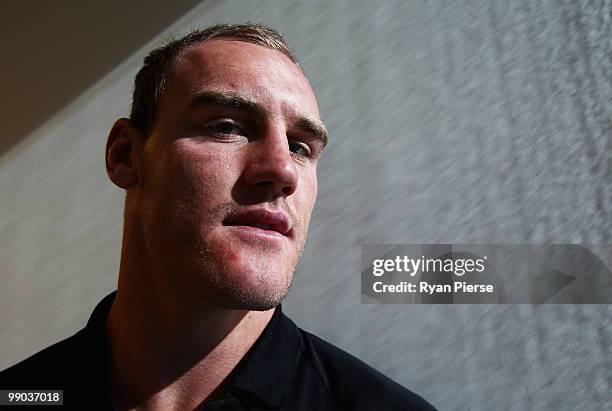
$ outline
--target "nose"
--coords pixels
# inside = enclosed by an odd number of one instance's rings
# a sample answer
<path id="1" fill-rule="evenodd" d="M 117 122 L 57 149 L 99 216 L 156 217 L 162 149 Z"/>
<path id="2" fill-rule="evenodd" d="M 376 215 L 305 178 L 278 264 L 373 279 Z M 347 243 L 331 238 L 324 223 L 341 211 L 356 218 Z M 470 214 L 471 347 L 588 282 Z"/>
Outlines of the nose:
<path id="1" fill-rule="evenodd" d="M 298 171 L 294 160 L 291 155 L 287 138 L 285 132 L 281 130 L 271 131 L 263 138 L 250 142 L 249 155 L 245 169 L 244 176 L 244 180 L 250 189 L 256 191 L 258 195 L 268 197 L 268 200 L 272 200 L 278 197 L 286 197 L 291 195 L 295 192 L 298 182 Z"/>

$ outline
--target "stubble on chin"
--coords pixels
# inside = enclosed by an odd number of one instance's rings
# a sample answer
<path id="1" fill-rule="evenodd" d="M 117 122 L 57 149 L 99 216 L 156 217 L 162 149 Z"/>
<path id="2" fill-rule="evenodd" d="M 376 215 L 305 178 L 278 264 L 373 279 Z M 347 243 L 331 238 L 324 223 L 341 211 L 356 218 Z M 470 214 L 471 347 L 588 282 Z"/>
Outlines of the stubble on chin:
<path id="1" fill-rule="evenodd" d="M 291 246 L 282 251 L 269 249 L 255 244 L 245 244 L 217 227 L 217 233 L 199 233 L 206 240 L 192 244 L 196 248 L 191 248 L 192 262 L 183 261 L 183 274 L 176 273 L 181 284 L 177 284 L 182 290 L 181 294 L 200 307 L 210 306 L 220 308 L 243 310 L 264 311 L 274 308 L 282 302 L 290 290 L 295 272 L 305 244 L 305 234 L 300 223 L 293 219 L 295 236 L 291 241 Z M 221 204 L 212 211 L 215 221 L 222 221 L 223 217 L 237 210 L 233 204 Z"/>
<path id="2" fill-rule="evenodd" d="M 254 255 L 242 249 L 239 253 L 209 249 L 202 251 L 200 255 L 201 259 L 181 275 L 183 292 L 187 298 L 197 302 L 202 307 L 210 306 L 229 309 L 244 310 L 265 311 L 275 307 L 281 303 L 291 288 L 299 254 L 294 261 L 287 261 L 287 265 L 280 261 L 273 261 L 269 255 L 267 264 L 265 255 Z M 283 260 L 287 257 L 279 257 L 278 260 Z"/>

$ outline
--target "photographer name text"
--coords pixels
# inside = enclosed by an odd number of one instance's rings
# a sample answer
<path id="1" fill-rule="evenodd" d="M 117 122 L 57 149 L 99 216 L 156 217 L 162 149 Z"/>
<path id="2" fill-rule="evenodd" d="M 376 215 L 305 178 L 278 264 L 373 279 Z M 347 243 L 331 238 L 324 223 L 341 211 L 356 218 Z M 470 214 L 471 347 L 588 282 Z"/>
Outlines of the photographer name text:
<path id="1" fill-rule="evenodd" d="M 377 259 L 372 262 L 372 276 L 381 277 L 388 273 L 400 273 L 408 279 L 413 280 L 415 275 L 419 273 L 423 276 L 429 273 L 445 273 L 459 277 L 472 273 L 482 273 L 485 269 L 487 257 L 456 259 L 427 258 L 423 256 L 419 258 L 413 258 L 406 256 L 399 256 L 389 259 Z M 465 281 L 444 281 L 444 283 L 436 283 L 420 279 L 416 281 L 402 281 L 388 284 L 382 281 L 376 281 L 372 283 L 372 288 L 375 293 L 414 293 L 431 295 L 440 294 L 463 293 L 467 294 L 484 293 L 494 293 L 494 284 L 476 284 Z"/>

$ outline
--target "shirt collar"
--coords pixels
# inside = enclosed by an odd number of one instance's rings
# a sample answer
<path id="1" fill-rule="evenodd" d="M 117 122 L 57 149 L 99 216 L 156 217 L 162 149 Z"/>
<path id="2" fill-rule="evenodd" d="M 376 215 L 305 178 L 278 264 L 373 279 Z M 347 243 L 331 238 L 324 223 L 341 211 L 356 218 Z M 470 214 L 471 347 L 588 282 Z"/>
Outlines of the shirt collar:
<path id="1" fill-rule="evenodd" d="M 297 326 L 287 317 L 283 314 L 281 306 L 279 305 L 261 335 L 238 365 L 230 377 L 225 390 L 229 395 L 249 401 L 253 395 L 270 407 L 280 407 L 285 392 L 291 381 L 296 369 L 299 358 L 299 344 L 300 338 Z M 98 361 L 97 368 L 100 372 L 101 385 L 108 394 L 108 385 L 104 380 L 109 343 L 106 331 L 106 321 L 116 295 L 116 291 L 107 296 L 96 306 L 89 320 L 85 329 L 88 344 L 97 354 L 94 358 Z"/>
<path id="2" fill-rule="evenodd" d="M 110 346 L 106 330 L 106 321 L 116 295 L 116 291 L 107 296 L 97 304 L 88 321 L 84 331 L 88 356 L 87 361 L 93 366 L 93 372 L 87 377 L 93 379 L 92 387 L 96 387 L 105 404 L 98 404 L 105 409 L 116 409 L 110 397 L 110 388 L 107 379 L 107 362 L 110 357 Z"/>
<path id="3" fill-rule="evenodd" d="M 282 313 L 280 304 L 276 309 L 270 321 L 259 338 L 237 367 L 228 384 L 229 389 L 232 394 L 240 397 L 240 391 L 245 391 L 256 396 L 270 406 L 275 407 L 280 407 L 285 391 L 292 381 L 299 358 L 299 334 L 297 326 Z"/>

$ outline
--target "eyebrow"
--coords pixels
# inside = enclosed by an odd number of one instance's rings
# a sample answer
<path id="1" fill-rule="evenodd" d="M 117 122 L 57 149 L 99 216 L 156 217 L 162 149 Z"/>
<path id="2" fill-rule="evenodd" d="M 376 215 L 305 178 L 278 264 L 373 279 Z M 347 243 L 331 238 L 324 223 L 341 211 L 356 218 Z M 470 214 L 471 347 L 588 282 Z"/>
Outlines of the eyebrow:
<path id="1" fill-rule="evenodd" d="M 210 105 L 223 106 L 240 110 L 254 113 L 264 118 L 268 112 L 266 109 L 256 102 L 247 98 L 223 91 L 204 91 L 196 95 L 189 103 L 189 109 L 193 109 L 202 106 Z M 293 126 L 294 127 L 313 136 L 322 142 L 323 146 L 327 145 L 328 139 L 328 132 L 325 126 L 321 121 L 303 116 L 298 115 Z"/>

